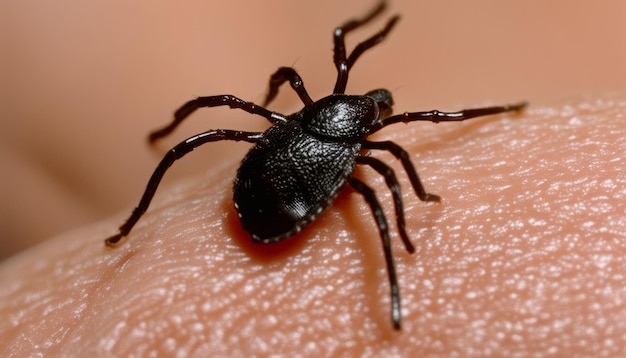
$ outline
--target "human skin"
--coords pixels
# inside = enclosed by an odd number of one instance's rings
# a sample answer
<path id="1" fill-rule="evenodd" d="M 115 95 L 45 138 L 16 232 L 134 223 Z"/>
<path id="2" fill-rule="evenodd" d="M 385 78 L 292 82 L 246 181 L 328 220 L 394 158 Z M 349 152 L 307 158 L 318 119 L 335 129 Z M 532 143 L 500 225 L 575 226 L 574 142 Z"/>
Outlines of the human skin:
<path id="1" fill-rule="evenodd" d="M 617 94 L 599 97 L 571 99 L 549 105 L 531 106 L 524 112 L 479 118 L 463 123 L 393 125 L 372 138 L 394 140 L 408 150 L 427 190 L 442 196 L 442 203 L 421 203 L 413 194 L 401 167 L 389 154 L 371 153 L 393 166 L 401 181 L 408 231 L 417 249 L 414 255 L 407 254 L 397 234 L 391 198 L 382 178 L 372 171 L 359 167 L 355 174 L 376 189 L 391 225 L 392 241 L 402 300 L 402 330 L 394 331 L 390 321 L 389 290 L 380 240 L 370 212 L 361 196 L 347 188 L 318 220 L 294 237 L 274 245 L 253 244 L 238 222 L 232 201 L 231 186 L 239 159 L 235 158 L 223 169 L 160 188 L 153 204 L 123 245 L 113 249 L 106 248 L 102 240 L 112 234 L 131 209 L 114 218 L 58 236 L 1 263 L 0 274 L 0 344 L 3 356 L 43 356 L 216 355 L 301 355 L 502 356 L 619 356 L 626 348 L 626 285 L 626 200 L 625 130 L 626 98 Z"/>
<path id="2" fill-rule="evenodd" d="M 619 356 L 624 350 L 624 168 L 624 94 L 604 95 L 604 91 L 624 88 L 624 24 L 620 5 L 604 3 L 469 2 L 465 4 L 395 2 L 382 18 L 348 39 L 352 46 L 396 12 L 403 18 L 386 43 L 364 55 L 351 74 L 348 93 L 361 93 L 381 85 L 393 91 L 397 112 L 529 100 L 531 105 L 525 113 L 477 119 L 467 123 L 393 125 L 375 139 L 394 139 L 409 151 L 427 189 L 444 197 L 441 204 L 419 202 L 412 193 L 402 169 L 391 156 L 373 153 L 392 165 L 401 180 L 409 233 L 418 251 L 408 256 L 396 234 L 393 209 L 383 179 L 366 169 L 356 173 L 378 191 L 390 224 L 403 306 L 402 332 L 391 329 L 389 291 L 381 245 L 368 208 L 359 195 L 347 190 L 319 220 L 296 237 L 276 246 L 253 245 L 239 226 L 230 197 L 236 168 L 246 144 L 208 145 L 173 166 L 150 209 L 124 245 L 109 251 L 103 244 L 128 215 L 161 152 L 151 157 L 142 139 L 148 130 L 165 123 L 175 106 L 196 95 L 233 93 L 248 101 L 262 98 L 268 75 L 279 65 L 295 65 L 315 99 L 327 94 L 335 73 L 330 60 L 330 29 L 342 21 L 365 10 L 363 3 L 318 2 L 314 4 L 229 2 L 216 4 L 205 0 L 186 3 L 65 2 L 12 2 L 0 26 L 27 19 L 0 33 L 10 45 L 2 60 L 9 62 L 6 84 L 1 156 L 13 144 L 50 176 L 49 185 L 2 185 L 8 231 L 3 233 L 3 248 L 22 245 L 63 218 L 91 220 L 119 210 L 115 218 L 59 235 L 0 264 L 0 350 L 3 356 L 53 355 L 78 356 L 172 355 L 245 354 L 359 355 L 454 356 L 560 355 Z M 164 149 L 198 130 L 213 128 L 262 129 L 266 122 L 241 112 L 215 109 L 198 114 L 162 145 Z M 299 106 L 285 87 L 271 108 L 287 113 Z M 181 168 L 191 164 L 197 174 L 181 182 Z M 3 162 L 4 175 L 18 173 L 12 162 Z M 58 195 L 45 195 L 46 187 L 60 188 Z M 18 174 L 16 184 L 31 183 Z"/>
<path id="3" fill-rule="evenodd" d="M 202 0 L 135 2 L 61 0 L 53 1 L 2 1 L 0 27 L 0 109 L 0 168 L 0 261 L 52 236 L 105 218 L 133 204 L 162 152 L 152 153 L 145 144 L 145 133 L 169 120 L 173 110 L 195 96 L 228 93 L 260 103 L 266 90 L 268 76 L 280 65 L 294 66 L 301 74 L 312 98 L 321 98 L 331 91 L 336 71 L 332 63 L 332 29 L 349 18 L 363 15 L 377 0 L 322 1 L 299 3 L 288 0 L 274 0 L 261 2 Z M 468 2 L 424 2 L 391 0 L 387 11 L 367 26 L 346 37 L 348 49 L 382 26 L 391 15 L 400 14 L 401 20 L 384 43 L 362 56 L 351 72 L 347 93 L 360 94 L 380 86 L 392 90 L 399 111 L 433 109 L 454 110 L 463 107 L 528 100 L 534 107 L 579 94 L 597 95 L 626 88 L 626 25 L 623 1 L 598 2 L 567 0 L 549 2 L 480 0 Z M 267 122 L 239 111 L 215 109 L 195 114 L 192 120 L 161 144 L 164 149 L 195 133 L 212 128 L 262 130 Z M 242 157 L 246 149 L 245 144 L 214 144 L 180 163 L 167 176 L 166 181 L 189 177 Z M 299 110 L 299 101 L 291 91 L 282 91 L 270 108 L 287 114 Z"/>

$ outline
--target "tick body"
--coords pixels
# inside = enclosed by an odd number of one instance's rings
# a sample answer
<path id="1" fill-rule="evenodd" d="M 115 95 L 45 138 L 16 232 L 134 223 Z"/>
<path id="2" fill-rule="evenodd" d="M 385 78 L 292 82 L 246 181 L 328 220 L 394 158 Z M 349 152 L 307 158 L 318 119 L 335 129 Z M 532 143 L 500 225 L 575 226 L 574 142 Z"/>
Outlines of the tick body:
<path id="1" fill-rule="evenodd" d="M 170 124 L 150 134 L 149 141 L 153 142 L 169 134 L 197 108 L 226 106 L 264 117 L 272 126 L 264 132 L 251 132 L 221 129 L 207 131 L 189 138 L 168 151 L 154 172 L 138 205 L 116 234 L 105 241 L 107 246 L 114 247 L 121 243 L 147 209 L 164 174 L 174 162 L 201 145 L 222 140 L 243 141 L 255 144 L 240 164 L 234 184 L 234 204 L 243 228 L 251 234 L 253 242 L 274 243 L 291 237 L 313 221 L 332 204 L 339 192 L 347 185 L 363 196 L 371 210 L 381 238 L 386 263 L 391 294 L 391 320 L 394 328 L 401 329 L 400 296 L 391 248 L 387 219 L 373 189 L 353 175 L 356 165 L 369 166 L 382 176 L 392 194 L 397 229 L 407 251 L 413 254 L 414 248 L 406 232 L 402 197 L 396 175 L 388 165 L 372 156 L 367 152 L 388 151 L 400 161 L 418 198 L 423 201 L 439 201 L 439 196 L 426 192 L 407 152 L 394 142 L 386 141 L 377 142 L 366 139 L 372 134 L 386 126 L 400 122 L 425 121 L 460 121 L 481 116 L 521 110 L 527 103 L 464 110 L 456 112 L 425 111 L 392 115 L 393 100 L 390 91 L 383 89 L 374 90 L 362 95 L 345 95 L 349 71 L 362 54 L 382 41 L 396 24 L 399 16 L 392 17 L 381 30 L 359 44 L 348 55 L 343 37 L 351 31 L 367 23 L 381 14 L 387 4 L 383 1 L 364 17 L 348 21 L 334 31 L 334 63 L 337 70 L 337 78 L 332 95 L 314 101 L 308 94 L 300 76 L 292 67 L 281 67 L 270 77 L 268 94 L 262 106 L 228 95 L 201 97 L 188 102 L 175 112 L 174 119 Z M 301 110 L 289 116 L 265 108 L 277 95 L 279 87 L 285 82 L 289 83 L 304 105 Z"/>
<path id="2" fill-rule="evenodd" d="M 266 243 L 280 241 L 298 232 L 329 206 L 351 176 L 360 150 L 364 128 L 372 127 L 378 120 L 378 107 L 372 98 L 365 96 L 352 96 L 337 94 L 324 98 L 288 117 L 286 122 L 277 124 L 264 133 L 264 139 L 250 151 L 241 164 L 234 187 L 234 203 L 243 226 L 252 236 L 253 240 Z"/>

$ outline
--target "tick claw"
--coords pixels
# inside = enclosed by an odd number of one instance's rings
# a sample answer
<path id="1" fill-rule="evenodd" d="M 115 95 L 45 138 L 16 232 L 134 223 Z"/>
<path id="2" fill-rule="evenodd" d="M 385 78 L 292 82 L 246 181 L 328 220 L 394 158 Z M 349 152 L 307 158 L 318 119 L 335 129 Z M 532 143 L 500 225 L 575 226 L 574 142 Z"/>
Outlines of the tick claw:
<path id="1" fill-rule="evenodd" d="M 123 234 L 117 234 L 105 240 L 105 245 L 108 247 L 113 248 L 121 244 L 121 240 L 125 237 L 121 235 Z"/>

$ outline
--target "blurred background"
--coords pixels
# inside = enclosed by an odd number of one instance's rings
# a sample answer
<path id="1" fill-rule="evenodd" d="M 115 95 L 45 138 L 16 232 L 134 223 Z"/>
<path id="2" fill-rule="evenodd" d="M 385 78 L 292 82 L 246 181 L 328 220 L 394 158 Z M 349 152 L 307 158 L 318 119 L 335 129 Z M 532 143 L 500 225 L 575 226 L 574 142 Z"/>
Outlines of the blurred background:
<path id="1" fill-rule="evenodd" d="M 173 111 L 186 101 L 200 95 L 234 94 L 245 100 L 262 102 L 270 74 L 280 66 L 295 66 L 313 98 L 321 98 L 331 92 L 336 74 L 332 61 L 332 30 L 344 21 L 365 14 L 376 1 L 302 1 L 276 0 L 260 2 L 199 0 L 171 1 L 4 0 L 0 4 L 0 109 L 0 260 L 55 235 L 117 214 L 121 222 L 137 202 L 154 167 L 166 149 L 192 134 L 213 128 L 261 130 L 268 126 L 263 118 L 221 108 L 198 112 L 156 151 L 147 147 L 145 137 L 150 130 L 170 122 Z M 393 91 L 398 112 L 436 109 L 455 110 L 465 107 L 528 100 L 535 105 L 548 104 L 573 96 L 594 96 L 626 89 L 626 1 L 467 1 L 391 1 L 387 13 L 371 25 L 347 37 L 349 48 L 381 28 L 390 15 L 398 13 L 403 17 L 386 42 L 361 58 L 351 73 L 347 92 L 360 94 L 381 86 Z M 215 170 L 242 157 L 249 145 L 238 143 L 219 143 L 201 148 L 173 167 L 163 184 L 197 173 Z M 302 106 L 287 85 L 270 108 L 285 113 L 297 111 Z M 416 92 L 422 94 L 417 98 L 407 95 Z"/>

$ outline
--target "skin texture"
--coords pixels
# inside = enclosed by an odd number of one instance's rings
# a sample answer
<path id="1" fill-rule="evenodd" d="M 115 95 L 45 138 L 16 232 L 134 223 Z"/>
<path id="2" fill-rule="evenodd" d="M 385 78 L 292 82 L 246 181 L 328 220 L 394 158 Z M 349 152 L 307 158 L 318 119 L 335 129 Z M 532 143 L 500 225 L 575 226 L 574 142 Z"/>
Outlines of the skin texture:
<path id="1" fill-rule="evenodd" d="M 265 2 L 200 0 L 137 2 L 131 6 L 125 2 L 64 0 L 3 1 L 0 11 L 1 80 L 0 85 L 0 167 L 5 168 L 0 176 L 0 260 L 52 236 L 108 217 L 133 204 L 164 150 L 195 133 L 214 128 L 263 130 L 267 122 L 241 112 L 218 109 L 198 113 L 155 153 L 146 146 L 145 134 L 170 120 L 173 111 L 188 100 L 201 95 L 233 94 L 250 101 L 263 102 L 270 74 L 280 66 L 293 66 L 299 71 L 313 99 L 324 97 L 332 90 L 336 74 L 332 61 L 332 28 L 354 16 L 363 15 L 376 0 L 319 1 L 302 4 L 287 0 L 269 0 Z M 626 27 L 624 3 L 563 0 L 544 2 L 481 0 L 457 3 L 401 1 L 391 1 L 387 12 L 368 26 L 346 37 L 348 49 L 381 27 L 390 16 L 400 14 L 399 23 L 382 45 L 363 55 L 351 72 L 346 93 L 361 94 L 381 86 L 392 91 L 399 110 L 456 110 L 462 107 L 528 101 L 534 106 L 557 103 L 567 97 L 582 95 L 595 96 L 626 88 Z M 241 159 L 247 147 L 235 144 L 214 144 L 202 154 L 189 157 L 168 174 L 167 181 L 186 178 Z M 271 108 L 288 114 L 299 110 L 298 96 L 283 88 Z"/>
<path id="2" fill-rule="evenodd" d="M 49 237 L 44 243 L 0 263 L 0 348 L 1 356 L 53 355 L 100 356 L 197 354 L 277 353 L 311 355 L 329 354 L 466 356 L 555 355 L 621 356 L 625 350 L 624 288 L 624 109 L 626 81 L 626 24 L 621 3 L 472 2 L 466 5 L 393 3 L 387 15 L 401 13 L 402 20 L 383 46 L 364 55 L 351 74 L 347 93 L 362 93 L 381 86 L 393 91 L 397 111 L 439 109 L 445 110 L 526 100 L 532 104 L 523 115 L 485 118 L 466 123 L 394 125 L 375 138 L 395 140 L 409 151 L 427 189 L 444 197 L 441 204 L 423 204 L 414 197 L 398 164 L 388 155 L 377 156 L 395 167 L 403 186 L 409 233 L 418 251 L 409 257 L 396 234 L 390 197 L 380 176 L 365 169 L 356 174 L 377 189 L 390 222 L 403 306 L 403 331 L 393 332 L 389 318 L 389 294 L 380 241 L 368 209 L 360 197 L 348 190 L 322 218 L 295 238 L 274 246 L 253 245 L 238 225 L 230 197 L 235 170 L 247 147 L 242 144 L 212 144 L 174 165 L 152 206 L 124 246 L 106 251 L 102 242 L 127 217 L 163 151 L 187 136 L 211 128 L 264 129 L 267 123 L 244 113 L 217 109 L 199 114 L 153 153 L 144 145 L 147 132 L 168 121 L 173 110 L 193 96 L 231 93 L 260 103 L 270 74 L 280 65 L 296 65 L 314 99 L 330 91 L 335 75 L 330 59 L 330 31 L 335 25 L 365 11 L 363 2 L 317 2 L 311 7 L 293 3 L 219 2 L 220 13 L 212 2 L 140 4 L 60 1 L 52 3 L 12 2 L 3 5 L 0 38 L 4 41 L 2 107 L 6 120 L 0 121 L 0 160 L 3 168 L 1 209 L 3 258 Z M 298 110 L 296 97 L 285 87 L 270 108 L 286 113 Z M 382 25 L 381 21 L 347 39 L 351 45 Z M 113 218 L 77 229 L 116 212 Z"/>
<path id="3" fill-rule="evenodd" d="M 361 197 L 348 188 L 321 218 L 296 237 L 276 245 L 253 245 L 239 226 L 232 204 L 230 185 L 237 165 L 235 160 L 221 170 L 173 184 L 160 192 L 157 200 L 123 246 L 109 250 L 101 242 L 126 215 L 64 234 L 3 263 L 0 273 L 0 327 L 3 356 L 44 355 L 88 355 L 209 354 L 240 355 L 282 353 L 289 355 L 432 355 L 436 356 L 535 355 L 571 355 L 614 356 L 623 353 L 626 330 L 624 274 L 626 267 L 626 184 L 624 172 L 626 98 L 614 97 L 572 99 L 552 106 L 532 107 L 519 116 L 494 116 L 458 124 L 430 124 L 394 125 L 376 136 L 397 141 L 412 153 L 427 188 L 443 197 L 442 204 L 421 203 L 412 195 L 405 176 L 401 175 L 409 233 L 418 249 L 414 256 L 407 255 L 395 231 L 392 237 L 403 303 L 403 331 L 393 331 L 389 319 L 389 295 L 379 238 L 368 209 Z M 362 169 L 356 174 L 377 188 L 390 220 L 393 211 L 388 192 L 378 174 Z M 386 162 L 395 162 L 387 155 L 381 156 Z"/>

